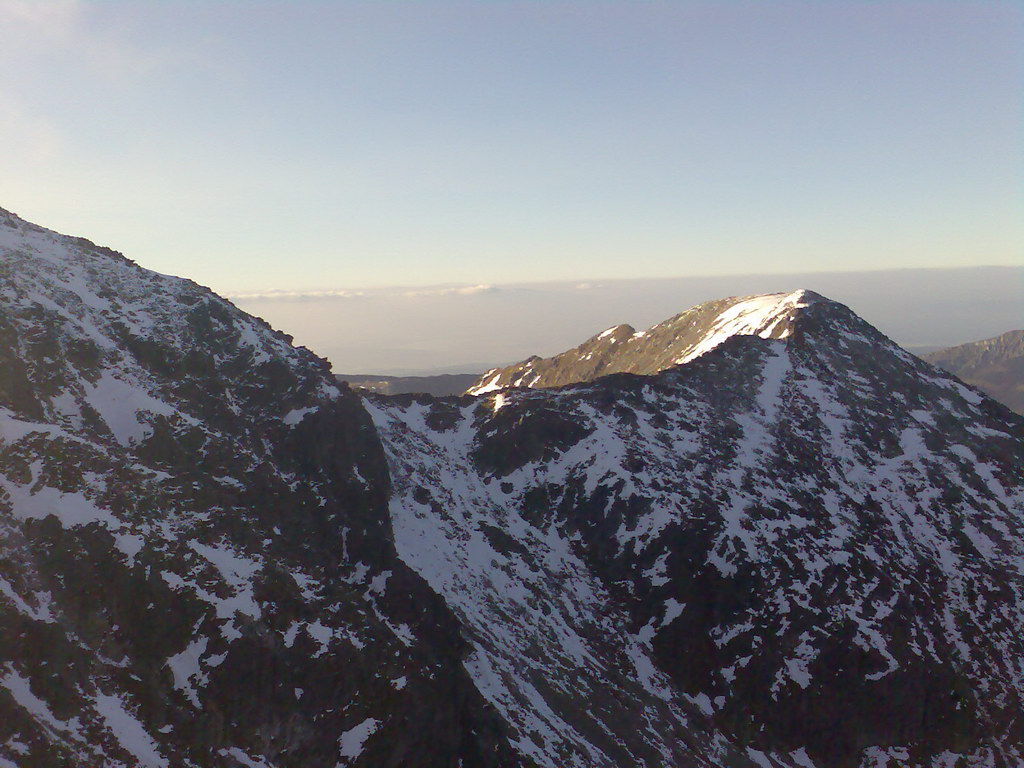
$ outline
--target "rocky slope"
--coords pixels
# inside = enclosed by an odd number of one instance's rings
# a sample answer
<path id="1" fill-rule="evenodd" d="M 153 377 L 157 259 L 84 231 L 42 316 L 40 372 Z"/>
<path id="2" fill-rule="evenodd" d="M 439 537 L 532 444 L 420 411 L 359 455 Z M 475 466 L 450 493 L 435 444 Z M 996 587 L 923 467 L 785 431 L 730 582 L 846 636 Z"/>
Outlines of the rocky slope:
<path id="1" fill-rule="evenodd" d="M 395 555 L 387 513 L 388 473 L 375 430 L 356 396 L 336 385 L 326 363 L 197 284 L 144 271 L 117 253 L 33 226 L 4 211 L 0 225 L 0 766 L 154 766 L 517 765 L 521 762 L 461 663 L 466 648 L 457 622 L 441 600 Z"/>
<path id="2" fill-rule="evenodd" d="M 1009 332 L 996 337 L 933 352 L 924 356 L 925 360 L 954 374 L 1008 406 L 1019 414 L 1024 414 L 1024 330 Z"/>
<path id="3" fill-rule="evenodd" d="M 557 764 L 556 745 L 571 743 L 585 765 L 630 764 L 590 735 L 609 731 L 618 714 L 581 716 L 573 703 L 588 699 L 631 660 L 644 691 L 630 695 L 650 713 L 658 697 L 679 717 L 691 703 L 760 765 L 871 766 L 1020 765 L 1024 759 L 1021 708 L 1024 691 L 1024 442 L 1023 420 L 963 383 L 908 354 L 839 304 L 804 293 L 702 307 L 696 314 L 713 332 L 742 307 L 752 322 L 732 325 L 764 334 L 682 341 L 672 356 L 712 347 L 686 364 L 649 376 L 622 374 L 552 390 L 517 389 L 454 400 L 376 398 L 369 405 L 388 454 L 395 488 L 391 508 L 399 554 L 426 578 L 472 630 L 472 672 L 480 689 L 512 724 L 518 749 L 537 745 L 538 761 Z M 774 308 L 754 316 L 751 305 Z"/>

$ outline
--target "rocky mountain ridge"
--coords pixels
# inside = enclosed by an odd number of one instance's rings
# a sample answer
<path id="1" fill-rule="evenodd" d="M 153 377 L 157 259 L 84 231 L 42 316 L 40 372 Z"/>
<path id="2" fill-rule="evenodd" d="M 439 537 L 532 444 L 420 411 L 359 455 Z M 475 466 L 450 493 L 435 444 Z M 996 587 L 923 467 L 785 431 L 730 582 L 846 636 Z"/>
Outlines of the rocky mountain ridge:
<path id="1" fill-rule="evenodd" d="M 707 302 L 691 308 L 644 331 L 637 331 L 626 324 L 614 326 L 596 335 L 577 347 L 550 358 L 531 357 L 521 363 L 485 372 L 466 394 L 480 395 L 506 387 L 552 387 L 587 381 L 613 373 L 652 374 L 698 357 L 734 335 L 755 335 L 767 338 L 785 338 L 790 332 L 793 320 L 801 309 L 824 299 L 812 291 L 798 290 L 790 293 L 735 297 Z"/>
<path id="2" fill-rule="evenodd" d="M 1011 766 L 1021 764 L 1024 612 L 1024 421 L 975 390 L 906 353 L 841 305 L 807 292 L 723 302 L 664 329 L 666 359 L 689 361 L 649 375 L 623 373 L 553 390 L 521 388 L 453 398 L 359 396 L 336 383 L 326 362 L 195 283 L 146 272 L 114 252 L 0 213 L 0 765 L 223 766 L 818 766 Z"/>
<path id="3" fill-rule="evenodd" d="M 963 380 L 975 386 L 1020 414 L 1024 414 L 1024 330 L 1016 330 L 991 338 L 936 351 L 923 356 L 925 360 L 956 375 Z"/>

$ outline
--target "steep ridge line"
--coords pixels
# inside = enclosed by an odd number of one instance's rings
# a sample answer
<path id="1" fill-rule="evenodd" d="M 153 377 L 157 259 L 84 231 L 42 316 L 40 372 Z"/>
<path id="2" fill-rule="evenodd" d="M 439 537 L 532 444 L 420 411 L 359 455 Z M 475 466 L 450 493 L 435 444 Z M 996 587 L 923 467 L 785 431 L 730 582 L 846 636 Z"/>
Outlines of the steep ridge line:
<path id="1" fill-rule="evenodd" d="M 923 356 L 925 360 L 954 374 L 998 400 L 1020 414 L 1024 414 L 1024 329 L 1008 332 L 995 337 L 933 352 Z"/>
<path id="2" fill-rule="evenodd" d="M 637 332 L 629 325 L 613 326 L 573 349 L 547 359 L 533 357 L 515 365 L 489 370 L 466 393 L 479 396 L 506 387 L 551 387 L 586 381 L 612 373 L 652 374 L 678 364 L 684 363 L 706 353 L 734 335 L 754 335 L 766 338 L 785 338 L 799 312 L 816 303 L 831 301 L 812 291 L 801 289 L 794 292 L 729 298 L 704 303 L 691 308 L 644 331 Z"/>

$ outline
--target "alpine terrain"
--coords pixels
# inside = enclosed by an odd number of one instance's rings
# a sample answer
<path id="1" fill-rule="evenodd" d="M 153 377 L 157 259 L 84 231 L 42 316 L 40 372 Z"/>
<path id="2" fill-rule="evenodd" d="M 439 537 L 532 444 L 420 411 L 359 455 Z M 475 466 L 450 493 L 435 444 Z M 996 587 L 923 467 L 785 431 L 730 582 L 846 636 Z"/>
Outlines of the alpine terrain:
<path id="1" fill-rule="evenodd" d="M 641 333 L 620 325 L 560 357 L 491 372 L 464 396 L 358 394 L 337 383 L 326 362 L 197 284 L 145 271 L 115 252 L 0 213 L 0 766 L 518 766 L 939 767 L 1024 765 L 1024 419 L 953 376 L 908 354 L 843 306 L 808 291 L 712 302 Z"/>
<path id="2" fill-rule="evenodd" d="M 517 765 L 502 723 L 478 690 L 462 661 L 469 648 L 450 610 L 395 553 L 388 516 L 389 471 L 371 421 L 355 395 L 337 386 L 326 363 L 194 283 L 145 271 L 115 252 L 37 227 L 0 211 L 0 766 L 154 766 Z"/>
<path id="3" fill-rule="evenodd" d="M 1024 330 L 1016 330 L 996 337 L 937 351 L 924 356 L 927 361 L 952 373 L 1007 405 L 1018 413 L 1024 414 Z"/>

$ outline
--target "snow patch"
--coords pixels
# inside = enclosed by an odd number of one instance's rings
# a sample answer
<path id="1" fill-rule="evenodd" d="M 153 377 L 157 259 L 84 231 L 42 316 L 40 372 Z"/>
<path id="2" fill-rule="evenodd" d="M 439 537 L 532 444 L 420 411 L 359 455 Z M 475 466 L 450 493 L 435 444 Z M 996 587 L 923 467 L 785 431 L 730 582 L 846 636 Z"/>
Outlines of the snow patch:
<path id="1" fill-rule="evenodd" d="M 120 745 L 138 760 L 140 768 L 167 768 L 169 762 L 158 752 L 158 746 L 142 724 L 126 708 L 120 697 L 101 694 L 95 696 L 96 709 Z"/>
<path id="2" fill-rule="evenodd" d="M 339 756 L 351 760 L 360 756 L 364 749 L 366 741 L 376 732 L 382 722 L 374 718 L 367 718 L 360 723 L 342 734 L 338 742 Z M 338 763 L 339 767 L 349 763 Z"/>

